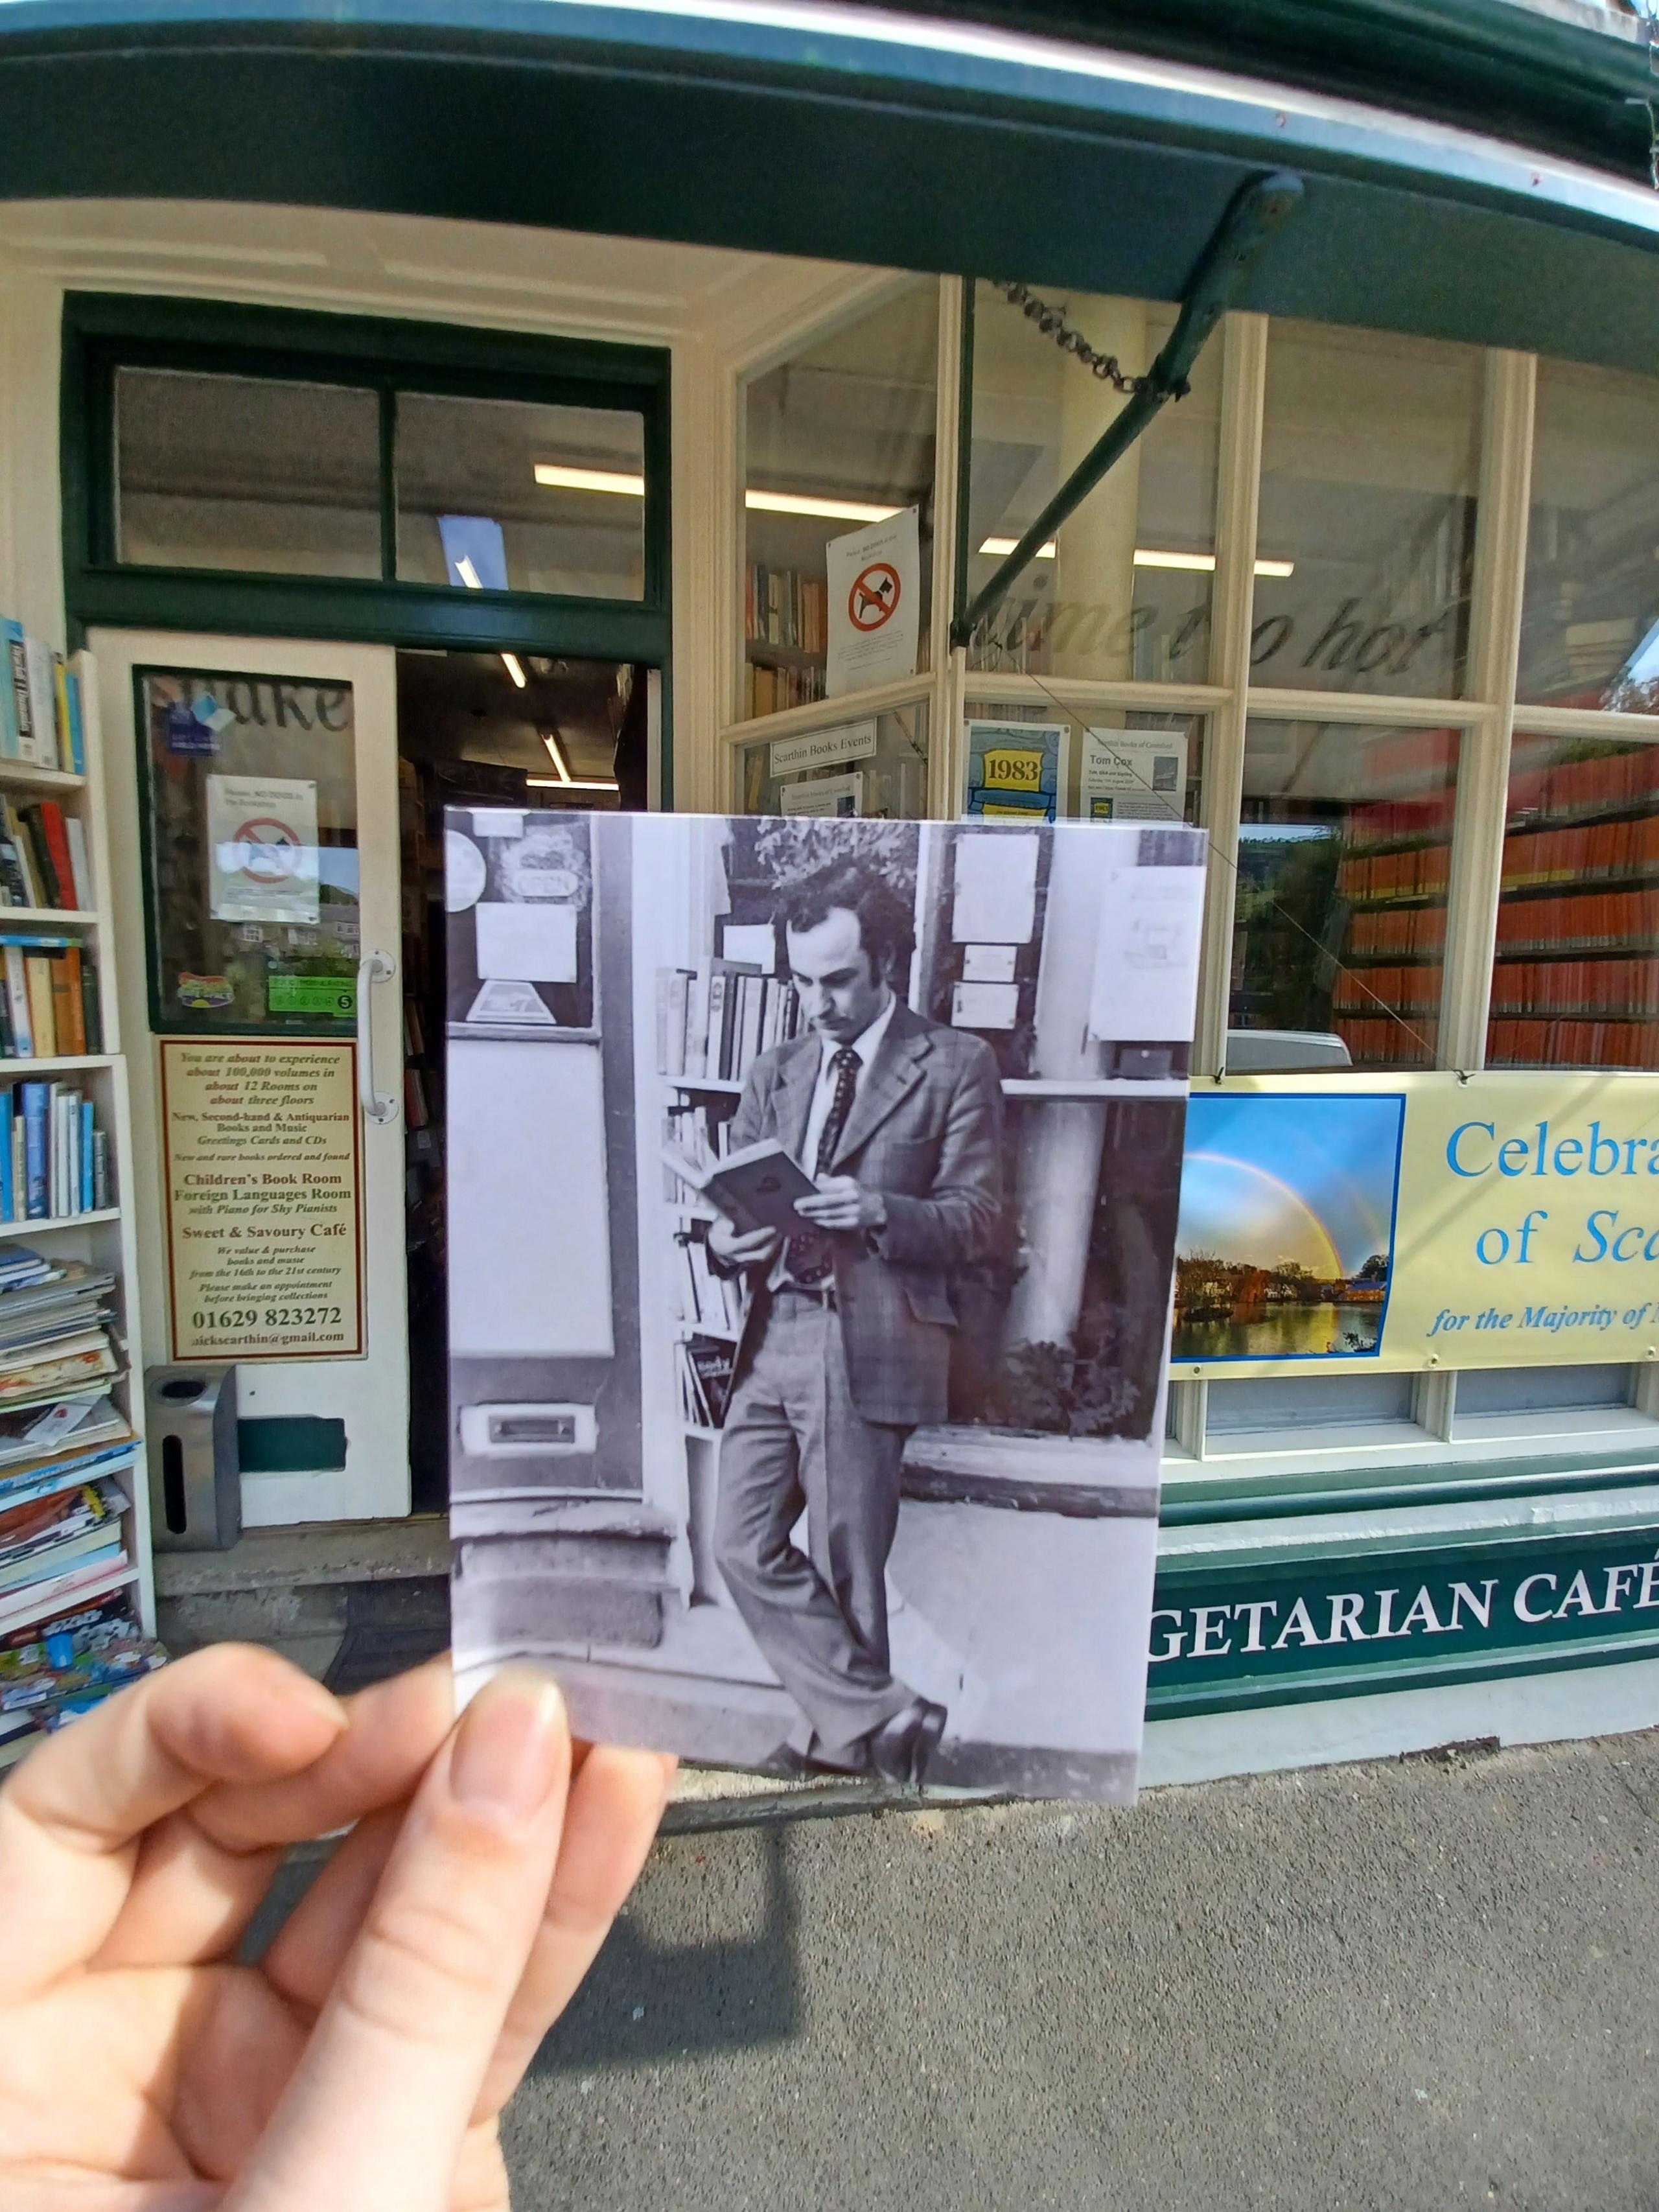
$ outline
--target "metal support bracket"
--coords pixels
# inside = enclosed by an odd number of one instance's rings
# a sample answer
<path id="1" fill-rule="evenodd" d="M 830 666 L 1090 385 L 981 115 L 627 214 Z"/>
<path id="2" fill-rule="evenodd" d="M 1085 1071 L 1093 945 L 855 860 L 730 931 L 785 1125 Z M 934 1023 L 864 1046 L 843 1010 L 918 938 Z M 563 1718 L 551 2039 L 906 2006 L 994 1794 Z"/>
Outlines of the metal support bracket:
<path id="1" fill-rule="evenodd" d="M 1247 183 L 1236 193 L 1196 264 L 1170 338 L 1121 410 L 951 627 L 952 646 L 967 647 L 980 625 L 996 610 L 1036 553 L 1147 428 L 1165 404 L 1187 393 L 1188 371 L 1222 317 L 1229 310 L 1278 229 L 1304 199 L 1303 180 L 1291 171 L 1277 171 Z"/>

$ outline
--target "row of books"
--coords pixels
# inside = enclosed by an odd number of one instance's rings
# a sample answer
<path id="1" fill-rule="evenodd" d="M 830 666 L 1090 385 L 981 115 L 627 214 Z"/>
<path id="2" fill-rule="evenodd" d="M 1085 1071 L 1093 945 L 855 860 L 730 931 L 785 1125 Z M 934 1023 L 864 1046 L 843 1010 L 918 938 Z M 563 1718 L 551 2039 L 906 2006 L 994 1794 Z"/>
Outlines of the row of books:
<path id="1" fill-rule="evenodd" d="M 1659 963 L 1650 958 L 1613 958 L 1607 959 L 1501 962 L 1494 969 L 1491 1004 L 1494 1014 L 1659 1017 Z"/>
<path id="2" fill-rule="evenodd" d="M 78 654 L 68 661 L 43 641 L 27 635 L 17 622 L 0 617 L 0 636 L 5 643 L 6 665 L 0 688 L 0 757 L 78 775 L 84 774 L 84 683 L 88 680 L 87 662 Z"/>
<path id="3" fill-rule="evenodd" d="M 1353 1066 L 1427 1066 L 1432 1062 L 1435 1038 L 1435 1019 L 1428 1015 L 1412 1017 L 1407 1024 L 1380 1014 L 1367 1018 L 1338 1017 L 1332 1024 L 1346 1045 Z"/>
<path id="4" fill-rule="evenodd" d="M 0 1085 L 0 1222 L 58 1220 L 106 1209 L 112 1203 L 107 1133 L 97 1127 L 94 1103 L 80 1087 L 65 1082 L 31 1081 Z"/>
<path id="5" fill-rule="evenodd" d="M 1648 816 L 1580 823 L 1571 826 L 1512 834 L 1504 840 L 1503 870 L 1504 886 L 1535 884 L 1604 876 L 1638 874 L 1659 868 L 1659 812 Z"/>
<path id="6" fill-rule="evenodd" d="M 1368 854 L 1347 854 L 1339 865 L 1336 887 L 1342 896 L 1352 902 L 1444 895 L 1449 878 L 1449 848 L 1443 844 Z"/>
<path id="7" fill-rule="evenodd" d="M 760 1054 L 787 1041 L 799 1032 L 800 1019 L 798 996 L 787 979 L 764 975 L 757 969 L 708 957 L 694 969 L 679 968 L 659 971 L 657 988 L 658 1071 L 671 1079 L 740 1081 Z"/>
<path id="8" fill-rule="evenodd" d="M 745 577 L 745 640 L 811 653 L 826 653 L 828 647 L 828 586 L 826 579 L 805 576 L 793 569 L 775 569 L 759 562 L 748 564 Z"/>
<path id="9" fill-rule="evenodd" d="M 732 1379 L 735 1350 L 730 1343 L 695 1337 L 681 1340 L 677 1348 L 682 1419 L 691 1427 L 717 1431 L 723 1425 Z"/>
<path id="10" fill-rule="evenodd" d="M 1548 1020 L 1497 1018 L 1489 1024 L 1487 1057 L 1489 1066 L 1608 1067 L 1659 1072 L 1659 1024 L 1575 1019 Z"/>
<path id="11" fill-rule="evenodd" d="M 125 1592 L 117 1592 L 103 1599 L 69 1607 L 45 1619 L 0 1633 L 0 1770 L 16 1763 L 46 1735 L 95 1707 L 105 1697 L 167 1662 L 162 1646 L 143 1636 Z"/>
<path id="12" fill-rule="evenodd" d="M 701 1168 L 726 1158 L 730 1151 L 731 1115 L 711 1109 L 708 1105 L 678 1099 L 671 1103 L 665 1116 L 668 1144 Z M 665 1194 L 671 1205 L 683 1206 L 700 1203 L 701 1195 L 665 1164 Z"/>
<path id="13" fill-rule="evenodd" d="M 750 720 L 822 701 L 827 695 L 824 669 L 811 666 L 801 668 L 772 667 L 750 662 L 745 664 L 744 718 Z"/>
<path id="14" fill-rule="evenodd" d="M 1568 946 L 1587 951 L 1613 949 L 1650 951 L 1659 935 L 1659 889 L 1566 895 L 1559 897 L 1502 900 L 1498 909 L 1497 939 L 1499 957 L 1526 951 L 1558 950 Z"/>
<path id="15" fill-rule="evenodd" d="M 1510 775 L 1509 804 L 1511 817 L 1524 811 L 1560 818 L 1641 806 L 1650 799 L 1659 802 L 1659 746 L 1643 744 L 1625 753 L 1591 757 L 1533 770 L 1518 766 Z"/>
<path id="16" fill-rule="evenodd" d="M 742 1287 L 736 1279 L 716 1275 L 710 1267 L 707 1248 L 701 1236 L 688 1231 L 677 1234 L 674 1240 L 680 1264 L 678 1279 L 678 1318 L 691 1327 L 734 1333 L 741 1328 L 744 1310 Z"/>
<path id="17" fill-rule="evenodd" d="M 17 805 L 0 794 L 0 905 L 62 910 L 89 910 L 94 903 L 84 825 L 79 816 L 66 816 L 57 802 L 47 800 Z"/>
<path id="18" fill-rule="evenodd" d="M 1419 796 L 1389 799 L 1365 803 L 1352 809 L 1347 819 L 1345 839 L 1349 851 L 1359 851 L 1370 845 L 1410 839 L 1449 836 L 1456 794 L 1452 787 Z"/>
<path id="19" fill-rule="evenodd" d="M 1348 939 L 1348 951 L 1360 957 L 1390 955 L 1422 957 L 1439 955 L 1443 948 L 1447 914 L 1443 906 L 1420 908 L 1382 908 L 1355 914 L 1351 922 Z"/>
<path id="20" fill-rule="evenodd" d="M 88 951 L 69 937 L 0 933 L 0 1060 L 94 1054 L 101 1051 L 101 1016 L 96 965 Z"/>
<path id="21" fill-rule="evenodd" d="M 1357 971 L 1343 969 L 1339 972 L 1333 1002 L 1337 1012 L 1361 1012 L 1376 1009 L 1378 1000 L 1402 1013 L 1436 1012 L 1440 1000 L 1442 970 L 1438 966 L 1381 966 Z"/>

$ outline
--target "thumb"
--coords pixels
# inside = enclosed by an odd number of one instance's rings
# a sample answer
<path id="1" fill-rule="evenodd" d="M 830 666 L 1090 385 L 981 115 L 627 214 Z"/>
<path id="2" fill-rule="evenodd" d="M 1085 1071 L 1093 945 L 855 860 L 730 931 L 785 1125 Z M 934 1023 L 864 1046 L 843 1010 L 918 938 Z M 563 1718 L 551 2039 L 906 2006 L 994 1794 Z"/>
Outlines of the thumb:
<path id="1" fill-rule="evenodd" d="M 507 2011 L 538 1930 L 558 1855 L 570 1771 L 570 1744 L 562 1702 L 552 1680 L 527 1668 L 509 1668 L 481 1689 L 425 1773 L 359 1935 L 343 1961 L 290 2084 L 224 2212 L 289 2212 L 297 2204 L 363 2212 L 437 2212 L 449 2203 L 456 2160 Z"/>

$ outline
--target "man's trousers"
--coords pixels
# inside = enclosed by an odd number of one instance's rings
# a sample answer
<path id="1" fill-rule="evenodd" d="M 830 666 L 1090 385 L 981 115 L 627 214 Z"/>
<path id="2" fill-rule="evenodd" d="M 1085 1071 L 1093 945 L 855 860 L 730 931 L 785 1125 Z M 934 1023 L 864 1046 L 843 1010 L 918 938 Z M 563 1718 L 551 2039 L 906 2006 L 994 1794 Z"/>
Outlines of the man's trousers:
<path id="1" fill-rule="evenodd" d="M 860 1769 L 868 1735 L 908 1705 L 915 1694 L 890 1672 L 884 1572 L 897 1525 L 901 1458 L 908 1430 L 865 1421 L 852 1403 L 840 1320 L 831 1304 L 787 1286 L 761 1292 L 751 1356 L 728 1407 L 720 1448 L 715 1553 L 734 1602 L 762 1652 L 799 1705 L 810 1728 L 791 1738 L 797 1748 L 829 1764 Z M 790 1540 L 804 1506 L 809 1552 Z"/>

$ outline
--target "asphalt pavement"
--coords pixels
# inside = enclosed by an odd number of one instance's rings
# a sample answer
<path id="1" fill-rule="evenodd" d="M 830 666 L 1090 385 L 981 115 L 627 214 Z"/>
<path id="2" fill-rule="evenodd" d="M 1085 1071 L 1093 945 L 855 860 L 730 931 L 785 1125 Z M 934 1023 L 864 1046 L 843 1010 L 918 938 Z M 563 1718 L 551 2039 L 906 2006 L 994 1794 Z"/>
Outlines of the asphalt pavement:
<path id="1" fill-rule="evenodd" d="M 1645 1734 L 1571 1746 L 1327 1769 L 1150 1792 L 1131 1814 L 1048 1806 L 868 1814 L 665 1839 L 586 1985 L 510 2110 L 507 2134 L 517 2212 L 975 2212 L 975 2208 L 1214 2212 L 1218 2206 L 1417 2212 L 1468 2205 L 1568 2212 L 1650 2212 L 1659 2204 L 1659 1916 L 1654 1910 L 1659 1739 Z"/>

